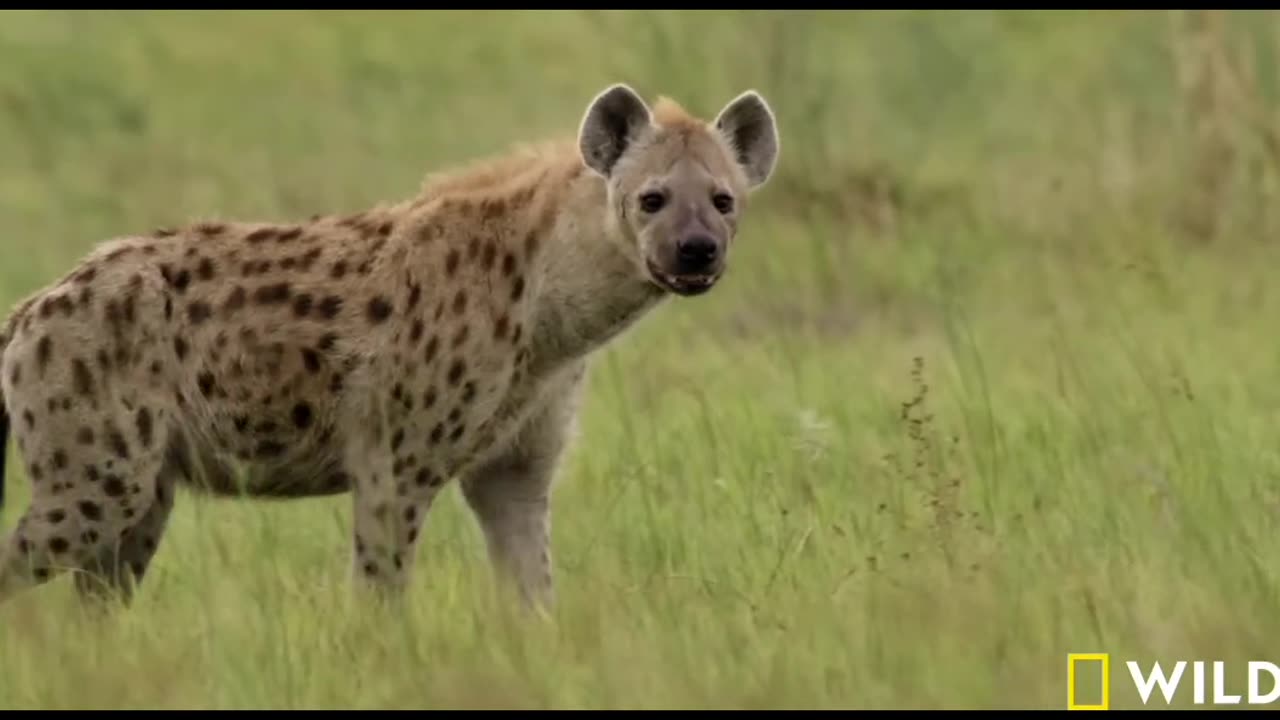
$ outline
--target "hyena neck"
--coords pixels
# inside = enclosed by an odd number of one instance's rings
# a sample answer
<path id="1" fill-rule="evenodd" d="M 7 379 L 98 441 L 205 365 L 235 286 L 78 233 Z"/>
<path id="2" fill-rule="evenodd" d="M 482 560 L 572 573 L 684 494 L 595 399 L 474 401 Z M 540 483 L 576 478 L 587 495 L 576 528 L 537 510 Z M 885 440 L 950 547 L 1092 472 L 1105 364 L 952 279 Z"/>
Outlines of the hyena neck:
<path id="1" fill-rule="evenodd" d="M 631 326 L 662 299 L 665 293 L 645 277 L 627 250 L 633 243 L 619 223 L 611 207 L 605 181 L 590 171 L 579 171 L 561 190 L 554 221 L 548 231 L 541 283 L 537 291 L 534 309 L 531 369 L 534 373 L 550 371 L 566 363 L 586 357 Z"/>

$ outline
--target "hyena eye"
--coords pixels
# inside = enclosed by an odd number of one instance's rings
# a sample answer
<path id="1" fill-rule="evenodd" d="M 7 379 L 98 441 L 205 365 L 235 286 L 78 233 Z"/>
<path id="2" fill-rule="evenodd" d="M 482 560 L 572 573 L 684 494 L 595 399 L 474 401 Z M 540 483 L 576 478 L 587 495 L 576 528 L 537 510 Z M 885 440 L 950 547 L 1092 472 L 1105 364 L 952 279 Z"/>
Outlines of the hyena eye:
<path id="1" fill-rule="evenodd" d="M 640 198 L 640 208 L 647 213 L 654 213 L 661 209 L 665 203 L 665 196 L 659 192 L 649 192 L 644 194 Z"/>
<path id="2" fill-rule="evenodd" d="M 713 204 L 717 211 L 723 214 L 728 214 L 733 210 L 734 204 L 733 196 L 723 193 L 717 193 L 712 198 Z"/>

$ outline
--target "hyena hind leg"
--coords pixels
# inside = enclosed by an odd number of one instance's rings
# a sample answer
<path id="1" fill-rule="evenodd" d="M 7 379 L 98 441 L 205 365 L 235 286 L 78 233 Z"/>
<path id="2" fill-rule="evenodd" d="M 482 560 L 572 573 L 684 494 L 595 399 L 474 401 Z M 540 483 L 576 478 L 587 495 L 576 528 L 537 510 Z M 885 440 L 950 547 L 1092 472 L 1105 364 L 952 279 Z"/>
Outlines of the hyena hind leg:
<path id="1" fill-rule="evenodd" d="M 101 579 L 111 574 L 120 561 L 130 561 L 135 569 L 144 553 L 149 559 L 173 501 L 172 482 L 160 483 L 163 452 L 136 447 L 125 450 L 70 445 L 47 452 L 48 458 L 41 462 L 43 453 L 33 453 L 32 467 L 39 476 L 34 483 L 33 500 L 0 551 L 0 603 L 51 580 L 67 570 Z M 88 580 L 77 579 L 77 585 L 86 593 Z M 27 442 L 27 447 L 33 450 L 37 443 Z"/>

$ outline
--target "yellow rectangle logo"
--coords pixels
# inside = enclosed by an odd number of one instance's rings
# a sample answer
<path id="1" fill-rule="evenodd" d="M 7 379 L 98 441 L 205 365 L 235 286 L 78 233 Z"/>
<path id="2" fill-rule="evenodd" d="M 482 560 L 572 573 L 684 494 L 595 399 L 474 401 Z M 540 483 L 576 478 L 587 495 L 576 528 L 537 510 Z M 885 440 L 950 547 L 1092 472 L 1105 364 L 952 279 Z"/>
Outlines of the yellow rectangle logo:
<path id="1" fill-rule="evenodd" d="M 1109 710 L 1109 653 L 1069 653 L 1067 659 L 1067 710 Z M 1101 698 L 1099 704 L 1081 704 L 1077 702 L 1077 665 L 1083 662 L 1096 662 L 1100 664 L 1101 679 L 1100 677 Z"/>

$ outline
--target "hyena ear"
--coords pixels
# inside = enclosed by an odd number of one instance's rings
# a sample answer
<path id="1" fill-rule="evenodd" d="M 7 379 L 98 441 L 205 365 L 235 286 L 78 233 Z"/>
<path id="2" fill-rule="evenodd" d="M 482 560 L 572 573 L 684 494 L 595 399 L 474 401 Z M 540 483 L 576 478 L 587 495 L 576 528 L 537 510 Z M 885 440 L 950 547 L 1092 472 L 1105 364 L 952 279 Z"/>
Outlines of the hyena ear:
<path id="1" fill-rule="evenodd" d="M 779 151 L 779 142 L 774 114 L 764 98 L 754 90 L 748 90 L 727 104 L 714 121 L 715 127 L 728 141 L 736 159 L 745 171 L 750 186 L 754 188 L 768 180 L 774 169 Z"/>
<path id="2" fill-rule="evenodd" d="M 582 121 L 579 133 L 579 147 L 586 166 L 607 178 L 615 165 L 637 133 L 651 122 L 650 110 L 638 94 L 625 84 L 615 84 L 605 89 L 592 100 Z"/>

